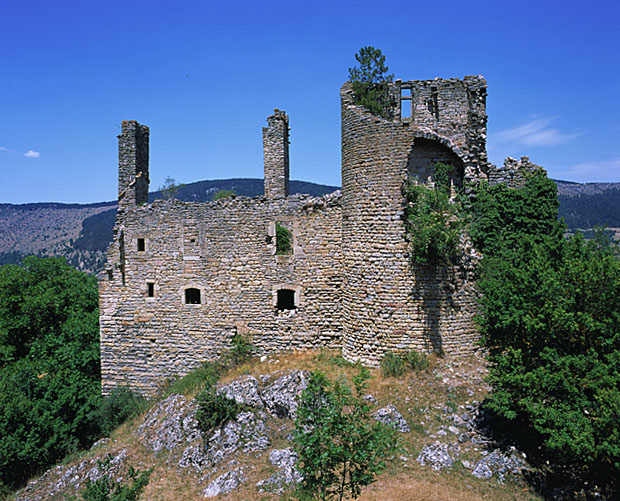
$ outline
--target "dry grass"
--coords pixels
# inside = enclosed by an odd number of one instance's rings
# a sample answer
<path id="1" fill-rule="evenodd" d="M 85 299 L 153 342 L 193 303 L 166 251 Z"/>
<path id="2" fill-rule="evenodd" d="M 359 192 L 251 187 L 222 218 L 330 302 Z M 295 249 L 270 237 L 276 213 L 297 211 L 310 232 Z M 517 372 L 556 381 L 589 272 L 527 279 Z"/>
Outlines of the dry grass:
<path id="1" fill-rule="evenodd" d="M 432 357 L 428 370 L 417 373 L 409 373 L 401 378 L 383 378 L 379 369 L 372 370 L 368 390 L 382 405 L 393 403 L 410 424 L 412 431 L 402 435 L 402 457 L 392 462 L 376 482 L 363 490 L 360 499 L 367 500 L 523 500 L 540 499 L 523 484 L 509 479 L 504 485 L 493 479 L 486 481 L 477 479 L 456 460 L 454 468 L 448 472 L 435 472 L 418 464 L 415 459 L 423 446 L 434 440 L 428 437 L 426 430 L 444 424 L 445 415 L 442 411 L 445 406 L 456 406 L 482 399 L 487 391 L 482 379 L 485 373 L 482 360 L 476 357 L 458 360 L 446 360 Z M 70 463 L 74 464 L 87 457 L 101 456 L 124 448 L 128 450 L 128 463 L 140 470 L 153 468 L 149 483 L 141 499 L 161 501 L 178 501 L 202 499 L 202 492 L 209 482 L 224 472 L 231 458 L 227 458 L 217 471 L 204 470 L 201 475 L 188 471 L 182 471 L 172 465 L 177 462 L 165 454 L 154 455 L 140 444 L 134 433 L 145 416 L 139 416 L 115 431 L 110 442 L 105 446 L 72 459 Z M 331 379 L 345 377 L 350 381 L 359 368 L 343 362 L 337 351 L 309 351 L 280 354 L 262 362 L 254 360 L 234 368 L 222 376 L 221 381 L 225 383 L 246 374 L 254 375 L 284 373 L 294 369 L 321 370 Z M 265 500 L 290 498 L 257 491 L 255 483 L 270 476 L 276 470 L 269 462 L 269 450 L 254 454 L 239 453 L 233 456 L 238 463 L 228 468 L 244 467 L 248 480 L 240 489 L 218 499 L 241 500 Z M 290 420 L 269 419 L 268 424 L 272 432 L 272 448 L 283 448 L 290 445 L 285 439 L 294 426 Z M 475 460 L 477 451 L 466 451 L 459 459 Z"/>

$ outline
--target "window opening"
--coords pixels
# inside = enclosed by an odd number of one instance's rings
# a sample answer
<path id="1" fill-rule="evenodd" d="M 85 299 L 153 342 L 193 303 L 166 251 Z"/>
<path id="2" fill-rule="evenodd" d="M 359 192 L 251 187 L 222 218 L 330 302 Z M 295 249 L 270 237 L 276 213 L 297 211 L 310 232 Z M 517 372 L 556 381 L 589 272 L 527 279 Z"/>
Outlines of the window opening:
<path id="1" fill-rule="evenodd" d="M 293 254 L 293 236 L 290 230 L 285 226 L 279 222 L 276 222 L 276 255 L 289 255 Z"/>
<path id="2" fill-rule="evenodd" d="M 428 111 L 433 115 L 435 119 L 439 119 L 438 98 L 438 92 L 436 87 L 431 87 L 431 98 L 428 100 L 427 105 Z"/>
<path id="3" fill-rule="evenodd" d="M 199 289 L 195 288 L 187 288 L 189 289 L 185 289 L 185 303 L 188 304 L 201 304 L 201 292 Z"/>
<path id="4" fill-rule="evenodd" d="M 144 252 L 145 250 L 145 239 L 143 238 L 138 238 L 137 241 L 137 251 L 140 252 Z"/>
<path id="5" fill-rule="evenodd" d="M 154 283 L 150 282 L 147 282 L 147 297 L 152 298 L 154 297 Z"/>
<path id="6" fill-rule="evenodd" d="M 277 291 L 277 309 L 282 310 L 293 310 L 296 308 L 295 303 L 295 291 L 290 289 L 281 289 Z"/>
<path id="7" fill-rule="evenodd" d="M 401 119 L 411 119 L 413 114 L 413 97 L 411 88 L 401 88 L 400 102 L 401 108 Z"/>

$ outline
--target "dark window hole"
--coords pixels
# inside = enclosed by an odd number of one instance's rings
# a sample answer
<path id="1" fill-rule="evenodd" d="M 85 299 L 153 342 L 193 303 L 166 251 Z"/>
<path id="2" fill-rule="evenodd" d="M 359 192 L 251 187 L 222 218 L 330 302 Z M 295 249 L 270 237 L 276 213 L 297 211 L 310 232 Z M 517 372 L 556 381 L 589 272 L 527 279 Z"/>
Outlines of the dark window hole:
<path id="1" fill-rule="evenodd" d="M 137 251 L 140 252 L 144 252 L 145 250 L 145 239 L 143 238 L 138 238 L 137 241 Z"/>
<path id="2" fill-rule="evenodd" d="M 281 289 L 277 291 L 277 309 L 282 310 L 292 310 L 296 308 L 295 303 L 295 291 L 288 289 Z"/>
<path id="3" fill-rule="evenodd" d="M 189 289 L 185 289 L 185 303 L 188 304 L 201 304 L 201 293 L 199 289 L 193 288 L 187 288 Z"/>
<path id="4" fill-rule="evenodd" d="M 154 297 L 154 283 L 148 282 L 147 285 L 147 297 L 151 297 L 150 298 Z"/>

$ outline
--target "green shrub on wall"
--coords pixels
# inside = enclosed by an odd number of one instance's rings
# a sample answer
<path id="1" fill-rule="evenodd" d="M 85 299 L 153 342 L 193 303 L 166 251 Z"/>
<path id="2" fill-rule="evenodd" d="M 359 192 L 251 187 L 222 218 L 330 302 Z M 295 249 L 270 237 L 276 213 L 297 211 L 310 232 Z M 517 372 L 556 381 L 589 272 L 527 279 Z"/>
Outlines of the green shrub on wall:
<path id="1" fill-rule="evenodd" d="M 459 218 L 459 204 L 450 199 L 450 180 L 453 167 L 447 164 L 437 163 L 433 165 L 434 175 L 434 186 L 430 187 L 409 181 L 404 185 L 405 207 L 405 227 L 407 236 L 410 243 L 411 263 L 415 266 L 449 264 L 455 260 L 460 236 L 461 222 Z"/>
<path id="2" fill-rule="evenodd" d="M 292 245 L 293 237 L 291 231 L 280 223 L 278 221 L 276 224 L 276 255 L 291 255 L 293 250 Z"/>

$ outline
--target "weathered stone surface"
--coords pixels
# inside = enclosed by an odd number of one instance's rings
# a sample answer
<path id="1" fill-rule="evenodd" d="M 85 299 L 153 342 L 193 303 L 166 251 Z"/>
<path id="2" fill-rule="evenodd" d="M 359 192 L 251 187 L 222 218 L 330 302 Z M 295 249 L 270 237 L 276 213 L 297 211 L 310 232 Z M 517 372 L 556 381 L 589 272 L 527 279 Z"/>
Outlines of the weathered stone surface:
<path id="1" fill-rule="evenodd" d="M 200 438 L 201 433 L 195 418 L 196 405 L 194 401 L 189 402 L 181 395 L 174 394 L 156 404 L 146 415 L 144 421 L 137 430 L 137 437 L 144 446 L 156 453 L 164 449 L 170 451 L 183 444 L 192 442 Z"/>
<path id="2" fill-rule="evenodd" d="M 246 478 L 243 472 L 243 468 L 239 468 L 229 471 L 221 475 L 211 482 L 203 492 L 204 497 L 215 497 L 219 495 L 229 493 L 236 489 L 246 481 Z"/>
<path id="3" fill-rule="evenodd" d="M 528 467 L 524 460 L 520 457 L 518 452 L 513 447 L 510 450 L 505 452 L 499 449 L 496 449 L 479 461 L 474 468 L 471 474 L 479 478 L 487 479 L 494 475 L 502 482 L 507 475 L 520 475 L 524 469 L 527 469 Z"/>
<path id="4" fill-rule="evenodd" d="M 280 377 L 263 389 L 261 393 L 262 399 L 269 414 L 275 417 L 295 419 L 298 405 L 298 400 L 308 383 L 309 373 L 306 371 L 301 371 L 297 370 Z"/>
<path id="5" fill-rule="evenodd" d="M 262 412 L 245 411 L 240 413 L 235 420 L 227 423 L 221 428 L 217 429 L 210 437 L 206 445 L 206 456 L 210 464 L 214 465 L 222 461 L 224 457 L 240 448 L 245 452 L 257 452 L 268 448 L 270 444 L 270 440 L 267 427 L 265 423 L 266 415 Z"/>
<path id="6" fill-rule="evenodd" d="M 226 385 L 218 386 L 218 391 L 226 395 L 227 398 L 235 400 L 239 404 L 244 404 L 253 407 L 265 407 L 259 393 L 259 384 L 257 379 L 252 376 L 245 376 L 242 378 L 234 381 Z"/>
<path id="7" fill-rule="evenodd" d="M 297 453 L 291 448 L 279 450 L 275 449 L 270 452 L 269 458 L 272 465 L 276 466 L 279 470 L 267 479 L 260 481 L 256 484 L 259 490 L 276 493 L 280 493 L 284 490 L 300 482 L 304 478 L 295 467 L 298 457 Z"/>
<path id="8" fill-rule="evenodd" d="M 127 449 L 121 449 L 113 453 L 84 460 L 77 464 L 69 467 L 59 465 L 45 472 L 39 479 L 30 481 L 25 488 L 18 492 L 16 496 L 16 501 L 39 501 L 42 497 L 36 493 L 43 485 L 45 492 L 45 500 L 69 491 L 77 492 L 87 481 L 94 482 L 104 475 L 108 475 L 111 480 L 115 482 L 121 479 L 125 471 L 127 455 Z M 101 466 L 105 462 L 105 468 Z"/>
<path id="9" fill-rule="evenodd" d="M 378 421 L 384 424 L 392 427 L 401 432 L 409 432 L 410 428 L 407 422 L 394 405 L 391 404 L 378 410 L 373 413 L 373 418 Z"/>
<path id="10" fill-rule="evenodd" d="M 453 461 L 448 451 L 448 445 L 438 442 L 434 442 L 436 443 L 424 446 L 422 450 L 416 459 L 420 464 L 430 466 L 433 470 L 438 471 L 442 469 L 448 469 L 453 467 Z"/>

